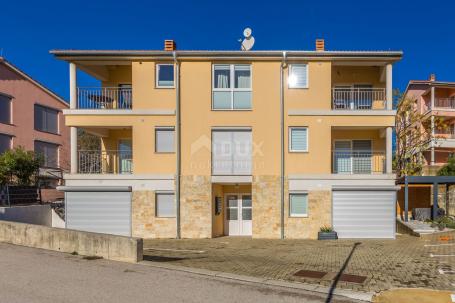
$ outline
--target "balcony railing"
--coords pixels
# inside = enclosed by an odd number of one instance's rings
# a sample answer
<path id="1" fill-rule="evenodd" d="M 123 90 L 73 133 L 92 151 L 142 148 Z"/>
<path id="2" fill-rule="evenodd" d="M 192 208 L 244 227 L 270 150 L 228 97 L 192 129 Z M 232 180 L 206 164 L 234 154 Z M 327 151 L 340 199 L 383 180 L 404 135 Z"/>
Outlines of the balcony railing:
<path id="1" fill-rule="evenodd" d="M 125 174 L 132 173 L 132 168 L 133 164 L 131 151 L 111 150 L 106 151 L 90 150 L 82 150 L 78 152 L 78 173 L 87 174 Z"/>
<path id="2" fill-rule="evenodd" d="M 434 103 L 434 109 L 455 109 L 455 97 L 450 97 L 452 98 L 435 98 Z"/>
<path id="3" fill-rule="evenodd" d="M 335 174 L 378 174 L 385 173 L 386 167 L 386 161 L 385 152 L 379 151 L 332 151 L 332 172 Z"/>
<path id="4" fill-rule="evenodd" d="M 77 94 L 78 96 L 77 108 L 80 109 L 132 109 L 132 88 L 112 87 L 93 88 L 87 87 L 89 88 L 78 88 Z"/>
<path id="5" fill-rule="evenodd" d="M 384 88 L 332 88 L 332 108 L 335 110 L 367 110 L 386 109 L 386 93 Z"/>

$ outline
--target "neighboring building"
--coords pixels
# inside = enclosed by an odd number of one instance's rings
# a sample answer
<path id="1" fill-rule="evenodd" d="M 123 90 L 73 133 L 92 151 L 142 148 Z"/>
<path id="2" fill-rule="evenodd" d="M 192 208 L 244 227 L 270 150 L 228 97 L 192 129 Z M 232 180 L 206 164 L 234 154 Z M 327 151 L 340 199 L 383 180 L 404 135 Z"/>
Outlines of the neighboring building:
<path id="1" fill-rule="evenodd" d="M 42 155 L 44 163 L 40 171 L 40 179 L 43 189 L 43 201 L 52 200 L 58 192 L 44 190 L 48 188 L 55 188 L 62 176 L 62 170 L 69 170 L 69 128 L 65 126 L 61 110 L 69 108 L 68 104 L 60 97 L 0 56 L 0 153 L 12 148 L 21 146 Z"/>
<path id="2" fill-rule="evenodd" d="M 432 139 L 432 142 L 428 150 L 423 153 L 425 164 L 423 172 L 426 175 L 433 175 L 446 163 L 449 156 L 454 154 L 455 150 L 455 82 L 437 81 L 435 75 L 431 74 L 428 80 L 410 80 L 405 93 L 405 97 L 416 99 L 416 109 L 419 114 L 423 115 L 423 120 L 420 126 L 423 132 L 429 132 Z M 440 129 L 430 126 L 435 124 L 435 119 L 439 119 L 444 122 L 446 127 Z M 430 123 L 423 123 L 426 121 Z"/>
<path id="3" fill-rule="evenodd" d="M 396 180 L 392 171 L 392 131 L 396 113 L 392 108 L 392 64 L 402 58 L 401 51 L 325 51 L 320 40 L 316 51 L 175 51 L 173 42 L 168 42 L 164 51 L 54 50 L 50 53 L 70 63 L 70 110 L 64 110 L 66 125 L 72 127 L 71 173 L 64 176 L 66 183 L 67 227 L 151 238 L 207 238 L 225 235 L 250 235 L 255 238 L 315 238 L 321 226 L 333 226 L 342 238 L 395 238 Z M 76 127 L 97 135 L 102 138 L 102 149 L 98 151 L 76 150 Z M 100 80 L 101 88 L 77 87 L 76 68 Z"/>

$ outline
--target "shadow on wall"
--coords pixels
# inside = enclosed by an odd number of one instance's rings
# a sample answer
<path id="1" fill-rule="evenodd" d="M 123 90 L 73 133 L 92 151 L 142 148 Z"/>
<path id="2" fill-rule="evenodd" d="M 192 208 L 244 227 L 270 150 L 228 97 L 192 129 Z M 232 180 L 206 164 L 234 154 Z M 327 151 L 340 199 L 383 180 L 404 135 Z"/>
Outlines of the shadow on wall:
<path id="1" fill-rule="evenodd" d="M 419 185 L 418 187 L 409 185 L 408 191 L 409 197 L 408 199 L 409 203 L 408 215 L 410 219 L 412 216 L 412 210 L 415 208 L 431 208 L 432 201 L 431 190 L 431 185 L 426 186 Z M 404 211 L 405 207 L 404 202 L 405 204 L 404 197 L 404 186 L 401 187 L 397 194 L 397 215 L 404 221 Z"/>

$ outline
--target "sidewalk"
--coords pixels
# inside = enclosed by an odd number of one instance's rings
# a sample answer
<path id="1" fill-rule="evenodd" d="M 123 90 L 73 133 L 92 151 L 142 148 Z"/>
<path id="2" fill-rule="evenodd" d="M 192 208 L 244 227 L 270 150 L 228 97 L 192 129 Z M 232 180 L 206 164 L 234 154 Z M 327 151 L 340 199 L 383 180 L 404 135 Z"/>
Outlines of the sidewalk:
<path id="1" fill-rule="evenodd" d="M 423 289 L 397 289 L 393 290 L 386 291 L 374 297 L 373 302 L 378 303 L 397 303 L 395 302 L 404 303 L 453 303 L 451 296 L 452 292 L 446 291 L 439 291 Z"/>
<path id="2" fill-rule="evenodd" d="M 226 237 L 211 239 L 188 239 L 144 240 L 144 260 L 168 264 L 263 279 L 305 283 L 327 288 L 331 286 L 339 274 L 337 288 L 370 293 L 375 293 L 393 288 L 425 288 L 445 290 L 453 290 L 455 263 L 455 241 L 442 242 L 435 238 L 425 240 L 403 234 L 395 240 L 364 240 L 354 241 L 348 240 L 328 241 L 306 240 L 270 240 L 235 237 Z M 302 269 L 304 274 L 300 276 L 294 275 Z"/>

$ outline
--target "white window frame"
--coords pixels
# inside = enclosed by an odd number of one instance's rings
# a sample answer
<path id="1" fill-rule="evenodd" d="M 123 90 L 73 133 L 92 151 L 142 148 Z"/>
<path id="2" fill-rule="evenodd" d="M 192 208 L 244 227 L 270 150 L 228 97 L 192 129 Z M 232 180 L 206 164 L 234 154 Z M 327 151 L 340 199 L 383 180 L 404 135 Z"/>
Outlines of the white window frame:
<path id="1" fill-rule="evenodd" d="M 309 127 L 305 126 L 290 126 L 288 132 L 288 148 L 289 152 L 294 153 L 308 153 L 309 151 Z M 307 135 L 306 150 L 298 150 L 292 149 L 292 131 L 294 130 L 298 130 L 301 129 L 306 129 Z"/>
<path id="2" fill-rule="evenodd" d="M 288 197 L 289 203 L 289 217 L 296 218 L 307 218 L 309 217 L 308 212 L 309 214 L 309 203 L 308 192 L 292 192 L 290 193 L 289 194 L 289 199 Z M 291 203 L 291 197 L 294 196 L 306 196 L 307 202 L 306 206 L 306 210 L 305 214 L 293 214 L 291 210 L 292 210 Z"/>
<path id="3" fill-rule="evenodd" d="M 155 86 L 156 88 L 165 89 L 171 89 L 175 88 L 175 65 L 172 63 L 160 63 L 155 65 Z M 159 85 L 159 72 L 160 66 L 172 66 L 173 68 L 173 82 L 172 86 L 165 86 Z"/>
<path id="4" fill-rule="evenodd" d="M 289 65 L 288 74 L 288 88 L 291 89 L 308 89 L 309 87 L 309 64 L 307 63 L 295 63 Z M 294 66 L 298 66 L 300 65 L 306 65 L 306 77 L 307 81 L 306 82 L 306 86 L 304 86 L 292 85 L 289 80 L 291 76 L 293 73 L 292 71 Z"/>
<path id="5" fill-rule="evenodd" d="M 154 149 L 155 153 L 162 154 L 170 154 L 175 153 L 176 146 L 175 133 L 175 128 L 172 126 L 158 126 L 156 127 L 155 128 L 154 134 L 155 138 L 154 143 L 155 147 Z M 157 136 L 157 131 L 173 131 L 174 133 L 173 151 L 158 151 Z"/>
<path id="6" fill-rule="evenodd" d="M 176 205 L 176 199 L 175 192 L 171 191 L 158 191 L 156 192 L 155 193 L 155 217 L 158 218 L 176 218 L 176 214 L 177 210 Z M 172 215 L 168 216 L 159 215 L 158 212 L 158 196 L 160 195 L 173 195 L 173 200 L 175 211 L 176 212 Z"/>
<path id="7" fill-rule="evenodd" d="M 253 105 L 252 104 L 253 95 L 252 91 L 252 80 L 253 76 L 252 71 L 252 64 L 228 64 L 218 63 L 216 64 L 212 64 L 212 104 L 211 109 L 214 111 L 248 111 L 252 110 Z M 235 66 L 248 66 L 250 71 L 250 88 L 235 88 Z M 230 88 L 215 88 L 215 66 L 229 66 Z M 230 92 L 231 98 L 231 104 L 230 108 L 220 109 L 214 108 L 214 92 Z M 250 108 L 240 109 L 234 108 L 234 92 L 251 92 Z"/>

